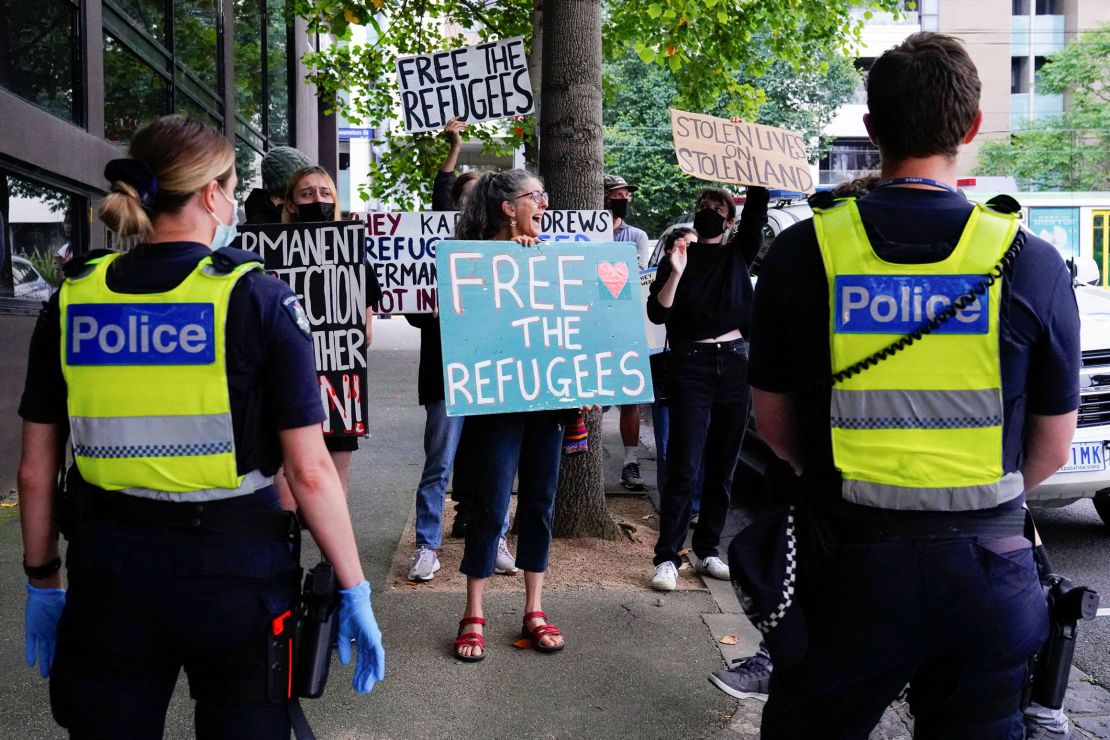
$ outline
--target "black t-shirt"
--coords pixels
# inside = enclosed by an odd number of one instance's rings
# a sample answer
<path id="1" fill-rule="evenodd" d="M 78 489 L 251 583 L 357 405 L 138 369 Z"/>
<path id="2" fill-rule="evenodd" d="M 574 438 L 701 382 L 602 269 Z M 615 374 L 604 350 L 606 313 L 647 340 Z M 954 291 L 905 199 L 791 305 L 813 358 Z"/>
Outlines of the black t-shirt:
<path id="1" fill-rule="evenodd" d="M 748 191 L 739 224 L 731 240 L 726 244 L 692 243 L 687 249 L 687 263 L 670 308 L 659 305 L 658 294 L 673 271 L 669 259 L 662 259 L 649 291 L 647 309 L 649 320 L 656 324 L 666 324 L 669 345 L 674 346 L 683 342 L 709 339 L 739 329 L 744 336 L 748 335 L 753 291 L 749 267 L 759 252 L 762 242 L 762 230 L 767 220 L 768 190 L 751 186 Z"/>
<path id="2" fill-rule="evenodd" d="M 828 285 L 811 219 L 785 230 L 769 248 L 755 292 L 752 321 L 749 381 L 754 389 L 794 395 L 803 468 L 820 480 L 836 481 L 835 490 L 840 490 L 833 466 L 829 428 L 830 390 L 801 390 L 830 375 Z M 1020 469 L 1023 457 L 1025 420 L 1028 414 L 1059 415 L 1078 409 L 1080 355 L 1079 316 L 1069 273 L 1059 253 L 1046 242 L 1028 233 L 1025 246 L 1002 284 L 1000 350 L 1004 408 L 1003 429 L 1003 469 L 1009 473 Z M 915 264 L 943 260 L 954 249 L 973 208 L 963 195 L 941 191 L 891 187 L 875 191 L 857 202 L 876 254 L 890 262 Z M 1021 506 L 1021 496 L 1001 508 Z"/>
<path id="3" fill-rule="evenodd" d="M 296 298 L 287 284 L 255 270 L 241 277 L 231 293 L 226 326 L 227 373 L 238 472 L 241 476 L 255 469 L 271 476 L 282 463 L 278 431 L 321 423 L 325 417 L 320 398 L 311 337 L 297 326 Z M 42 309 L 31 339 L 27 376 L 18 414 L 26 421 L 68 426 L 67 393 L 60 357 L 61 331 L 57 292 Z M 177 286 L 191 273 L 198 261 L 212 252 L 207 246 L 189 242 L 169 242 L 137 247 L 116 260 L 108 270 L 107 283 L 113 291 L 132 294 L 165 292 Z"/>

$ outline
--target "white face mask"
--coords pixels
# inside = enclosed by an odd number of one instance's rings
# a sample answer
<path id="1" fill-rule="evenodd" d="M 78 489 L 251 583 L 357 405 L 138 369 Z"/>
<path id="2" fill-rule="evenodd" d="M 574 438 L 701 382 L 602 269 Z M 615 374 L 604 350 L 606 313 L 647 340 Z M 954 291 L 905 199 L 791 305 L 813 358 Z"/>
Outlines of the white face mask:
<path id="1" fill-rule="evenodd" d="M 238 202 L 228 197 L 221 187 L 218 187 L 218 191 L 228 202 L 232 204 L 233 208 L 230 224 L 223 224 L 213 211 L 208 211 L 217 224 L 213 240 L 211 247 L 214 251 L 229 246 L 232 242 L 237 234 L 238 214 Z"/>

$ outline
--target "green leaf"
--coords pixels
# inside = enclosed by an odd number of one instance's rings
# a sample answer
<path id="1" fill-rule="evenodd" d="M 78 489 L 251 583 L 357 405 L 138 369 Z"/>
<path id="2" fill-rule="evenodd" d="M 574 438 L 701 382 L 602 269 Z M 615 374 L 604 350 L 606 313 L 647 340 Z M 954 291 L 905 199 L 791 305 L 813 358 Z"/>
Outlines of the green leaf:
<path id="1" fill-rule="evenodd" d="M 649 17 L 654 20 L 660 17 L 663 11 L 662 7 L 658 4 L 650 4 L 647 9 L 647 13 Z"/>

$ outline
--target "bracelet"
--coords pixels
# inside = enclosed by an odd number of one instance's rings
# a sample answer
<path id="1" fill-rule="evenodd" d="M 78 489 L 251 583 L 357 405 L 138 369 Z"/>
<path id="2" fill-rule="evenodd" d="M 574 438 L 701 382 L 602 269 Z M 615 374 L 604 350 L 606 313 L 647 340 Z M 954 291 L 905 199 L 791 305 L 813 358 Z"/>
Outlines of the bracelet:
<path id="1" fill-rule="evenodd" d="M 44 564 L 36 566 L 28 566 L 24 555 L 23 564 L 23 569 L 28 578 L 35 579 L 45 579 L 55 574 L 60 570 L 62 563 L 60 556 L 56 556 L 51 560 Z"/>

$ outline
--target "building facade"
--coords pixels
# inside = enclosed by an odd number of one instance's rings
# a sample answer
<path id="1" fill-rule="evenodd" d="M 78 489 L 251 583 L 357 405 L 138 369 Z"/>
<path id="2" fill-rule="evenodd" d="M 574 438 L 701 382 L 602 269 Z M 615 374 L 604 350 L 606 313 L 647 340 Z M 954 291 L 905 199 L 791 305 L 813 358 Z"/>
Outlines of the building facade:
<path id="1" fill-rule="evenodd" d="M 971 174 L 975 170 L 980 142 L 991 139 L 1004 139 L 1026 126 L 1029 121 L 1058 114 L 1066 110 L 1066 96 L 1040 94 L 1037 90 L 1037 73 L 1047 58 L 1077 38 L 1083 32 L 1110 21 L 1110 3 L 1105 0 L 918 0 L 897 17 L 877 12 L 865 25 L 857 66 L 865 72 L 878 55 L 916 31 L 936 31 L 960 38 L 977 66 L 982 83 L 981 107 L 984 117 L 980 135 L 960 152 L 960 174 Z M 866 110 L 866 96 L 861 85 L 853 101 L 842 107 L 825 133 L 835 139 L 830 150 L 819 164 L 821 184 L 834 184 L 878 166 L 878 151 L 869 141 L 861 119 Z"/>
<path id="2" fill-rule="evenodd" d="M 123 154 L 130 134 L 144 123 L 166 113 L 179 113 L 212 124 L 234 142 L 241 194 L 258 182 L 258 162 L 269 147 L 292 144 L 334 172 L 337 164 L 334 118 L 322 116 L 314 89 L 305 83 L 299 60 L 314 43 L 284 0 L 0 0 L 0 335 L 4 348 L 0 361 L 0 443 L 10 453 L 0 456 L 0 499 L 13 487 L 19 427 L 16 411 L 22 390 L 27 345 L 42 299 L 52 291 L 58 254 L 79 254 L 111 243 L 106 227 L 94 217 L 95 202 L 106 190 L 102 172 L 107 161 Z"/>

